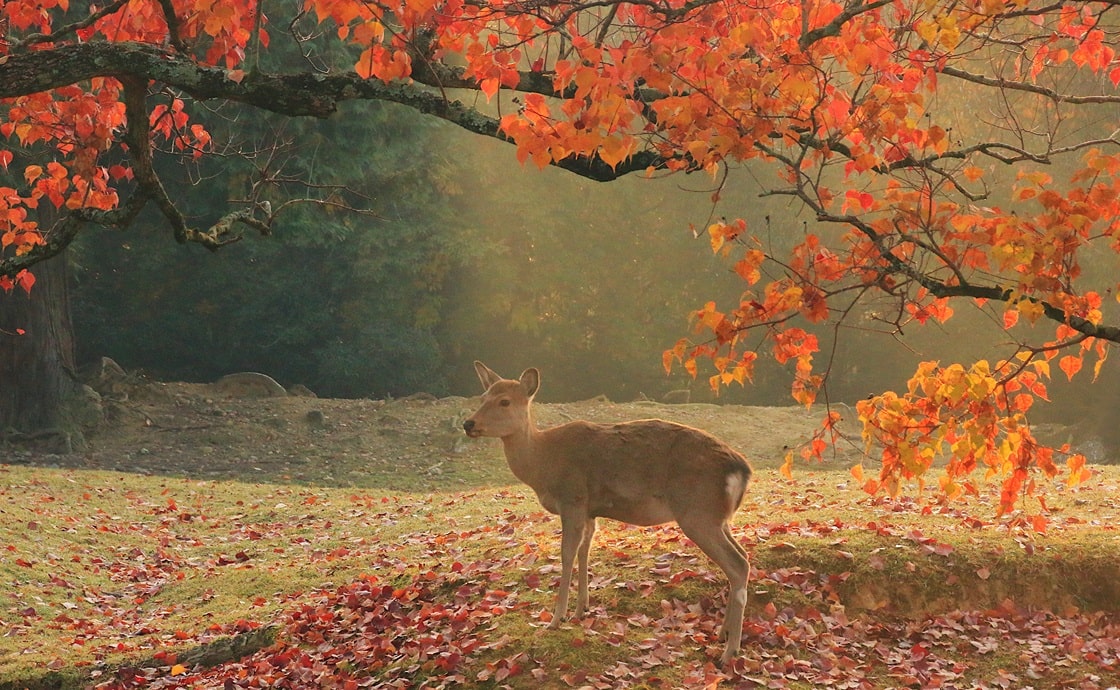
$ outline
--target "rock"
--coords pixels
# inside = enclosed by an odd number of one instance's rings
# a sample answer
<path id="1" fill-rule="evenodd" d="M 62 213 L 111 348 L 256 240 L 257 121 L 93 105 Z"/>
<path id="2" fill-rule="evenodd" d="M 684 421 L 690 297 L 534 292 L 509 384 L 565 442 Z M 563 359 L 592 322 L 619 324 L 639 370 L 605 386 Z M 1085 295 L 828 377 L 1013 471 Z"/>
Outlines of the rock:
<path id="1" fill-rule="evenodd" d="M 315 409 L 311 409 L 305 415 L 305 420 L 309 427 L 316 430 L 323 429 L 326 427 L 326 419 L 324 414 L 321 410 Z"/>
<path id="2" fill-rule="evenodd" d="M 128 399 L 128 387 L 134 382 L 118 363 L 108 357 L 101 357 L 98 361 L 84 368 L 80 376 L 81 380 L 100 395 Z"/>
<path id="3" fill-rule="evenodd" d="M 299 397 L 317 398 L 316 393 L 311 390 L 306 386 L 302 384 L 295 384 L 287 390 L 289 395 Z"/>
<path id="4" fill-rule="evenodd" d="M 688 404 L 690 401 L 690 390 L 686 389 L 679 389 L 677 390 L 669 391 L 662 396 L 661 402 L 668 404 Z"/>
<path id="5" fill-rule="evenodd" d="M 227 397 L 243 398 L 287 397 L 288 393 L 281 385 L 268 375 L 254 372 L 241 372 L 227 375 L 212 385 L 215 391 Z"/>

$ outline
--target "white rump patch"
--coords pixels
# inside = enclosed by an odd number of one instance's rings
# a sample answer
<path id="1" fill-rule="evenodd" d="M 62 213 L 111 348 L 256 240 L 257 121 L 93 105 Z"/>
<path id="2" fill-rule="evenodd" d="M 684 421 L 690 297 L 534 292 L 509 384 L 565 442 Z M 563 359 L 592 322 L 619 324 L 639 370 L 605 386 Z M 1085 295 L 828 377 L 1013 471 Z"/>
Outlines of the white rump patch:
<path id="1" fill-rule="evenodd" d="M 744 484 L 742 480 L 742 476 L 738 473 L 732 473 L 727 476 L 726 483 L 726 491 L 728 499 L 728 504 L 733 508 L 738 505 L 740 498 L 745 490 Z"/>

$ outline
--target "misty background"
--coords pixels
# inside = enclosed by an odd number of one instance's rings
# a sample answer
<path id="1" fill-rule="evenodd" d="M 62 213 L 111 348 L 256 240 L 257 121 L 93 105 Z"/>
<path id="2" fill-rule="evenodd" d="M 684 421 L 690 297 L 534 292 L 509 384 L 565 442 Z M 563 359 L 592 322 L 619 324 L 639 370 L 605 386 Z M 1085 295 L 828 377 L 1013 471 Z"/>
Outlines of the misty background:
<path id="1" fill-rule="evenodd" d="M 754 384 L 711 393 L 705 368 L 694 382 L 680 369 L 665 375 L 661 352 L 692 332 L 688 314 L 712 299 L 724 310 L 737 303 L 745 285 L 730 269 L 737 257 L 713 255 L 705 227 L 719 217 L 747 219 L 749 231 L 778 247 L 796 244 L 807 232 L 828 233 L 785 197 L 761 197 L 772 173 L 763 165 L 733 171 L 717 202 L 714 181 L 704 176 L 630 176 L 612 183 L 595 183 L 559 170 L 520 166 L 512 146 L 473 135 L 391 104 L 353 103 L 331 121 L 287 120 L 227 106 L 203 118 L 218 140 L 231 141 L 230 155 L 204 156 L 195 167 L 165 162 L 162 177 L 193 222 L 205 226 L 229 211 L 227 199 L 245 198 L 256 171 L 267 170 L 275 182 L 273 205 L 308 194 L 300 180 L 313 180 L 330 206 L 303 204 L 283 213 L 271 238 L 249 237 L 216 253 L 175 243 L 162 217 L 147 215 L 127 230 L 84 233 L 72 250 L 73 309 L 80 363 L 107 356 L 154 379 L 206 382 L 237 371 L 265 372 L 286 386 L 303 384 L 322 397 L 399 397 L 422 391 L 439 396 L 479 393 L 471 362 L 477 358 L 510 378 L 531 365 L 543 369 L 542 401 L 570 401 L 604 395 L 612 400 L 659 399 L 668 391 L 689 388 L 693 402 L 789 406 L 792 372 L 761 356 Z M 828 401 L 847 404 L 887 389 L 903 390 L 918 361 L 995 360 L 1013 351 L 992 315 L 961 301 L 952 320 L 888 335 L 873 305 L 843 323 L 810 327 L 822 339 L 818 367 L 829 366 Z M 1107 361 L 1097 385 L 1067 385 L 1062 374 L 1050 384 L 1054 404 L 1036 407 L 1036 420 L 1068 425 L 1078 438 L 1120 441 L 1116 366 Z M 1115 273 L 1117 256 L 1108 252 L 1096 270 Z"/>

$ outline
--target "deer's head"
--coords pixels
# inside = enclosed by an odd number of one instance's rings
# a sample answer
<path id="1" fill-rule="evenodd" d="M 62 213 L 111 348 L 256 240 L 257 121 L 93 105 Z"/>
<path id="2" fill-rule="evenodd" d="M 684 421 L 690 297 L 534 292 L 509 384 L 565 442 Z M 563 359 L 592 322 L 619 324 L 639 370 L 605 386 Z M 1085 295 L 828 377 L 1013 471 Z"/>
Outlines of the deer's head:
<path id="1" fill-rule="evenodd" d="M 518 380 L 504 379 L 479 361 L 475 361 L 474 366 L 485 391 L 479 409 L 462 424 L 468 436 L 475 438 L 482 436 L 493 437 L 505 437 L 526 432 L 530 424 L 529 407 L 540 385 L 540 372 L 535 368 L 526 369 Z"/>

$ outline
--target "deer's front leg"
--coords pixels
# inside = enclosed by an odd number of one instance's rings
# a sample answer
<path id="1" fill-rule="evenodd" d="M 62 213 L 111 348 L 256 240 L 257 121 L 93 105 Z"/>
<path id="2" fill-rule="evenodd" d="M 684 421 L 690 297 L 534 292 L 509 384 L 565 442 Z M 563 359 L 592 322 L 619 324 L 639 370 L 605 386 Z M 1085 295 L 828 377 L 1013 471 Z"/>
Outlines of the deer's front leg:
<path id="1" fill-rule="evenodd" d="M 583 511 L 565 510 L 561 513 L 562 532 L 561 551 L 561 580 L 554 615 L 549 627 L 556 628 L 566 618 L 573 567 L 577 556 L 577 552 L 581 551 L 587 518 Z M 585 574 L 581 572 L 581 597 L 583 588 L 582 584 Z"/>
<path id="2" fill-rule="evenodd" d="M 593 517 L 586 520 L 582 533 L 582 540 L 579 545 L 577 554 L 578 578 L 578 589 L 576 613 L 576 617 L 581 618 L 586 614 L 589 605 L 588 580 L 588 562 L 590 546 L 596 529 L 596 519 Z"/>

